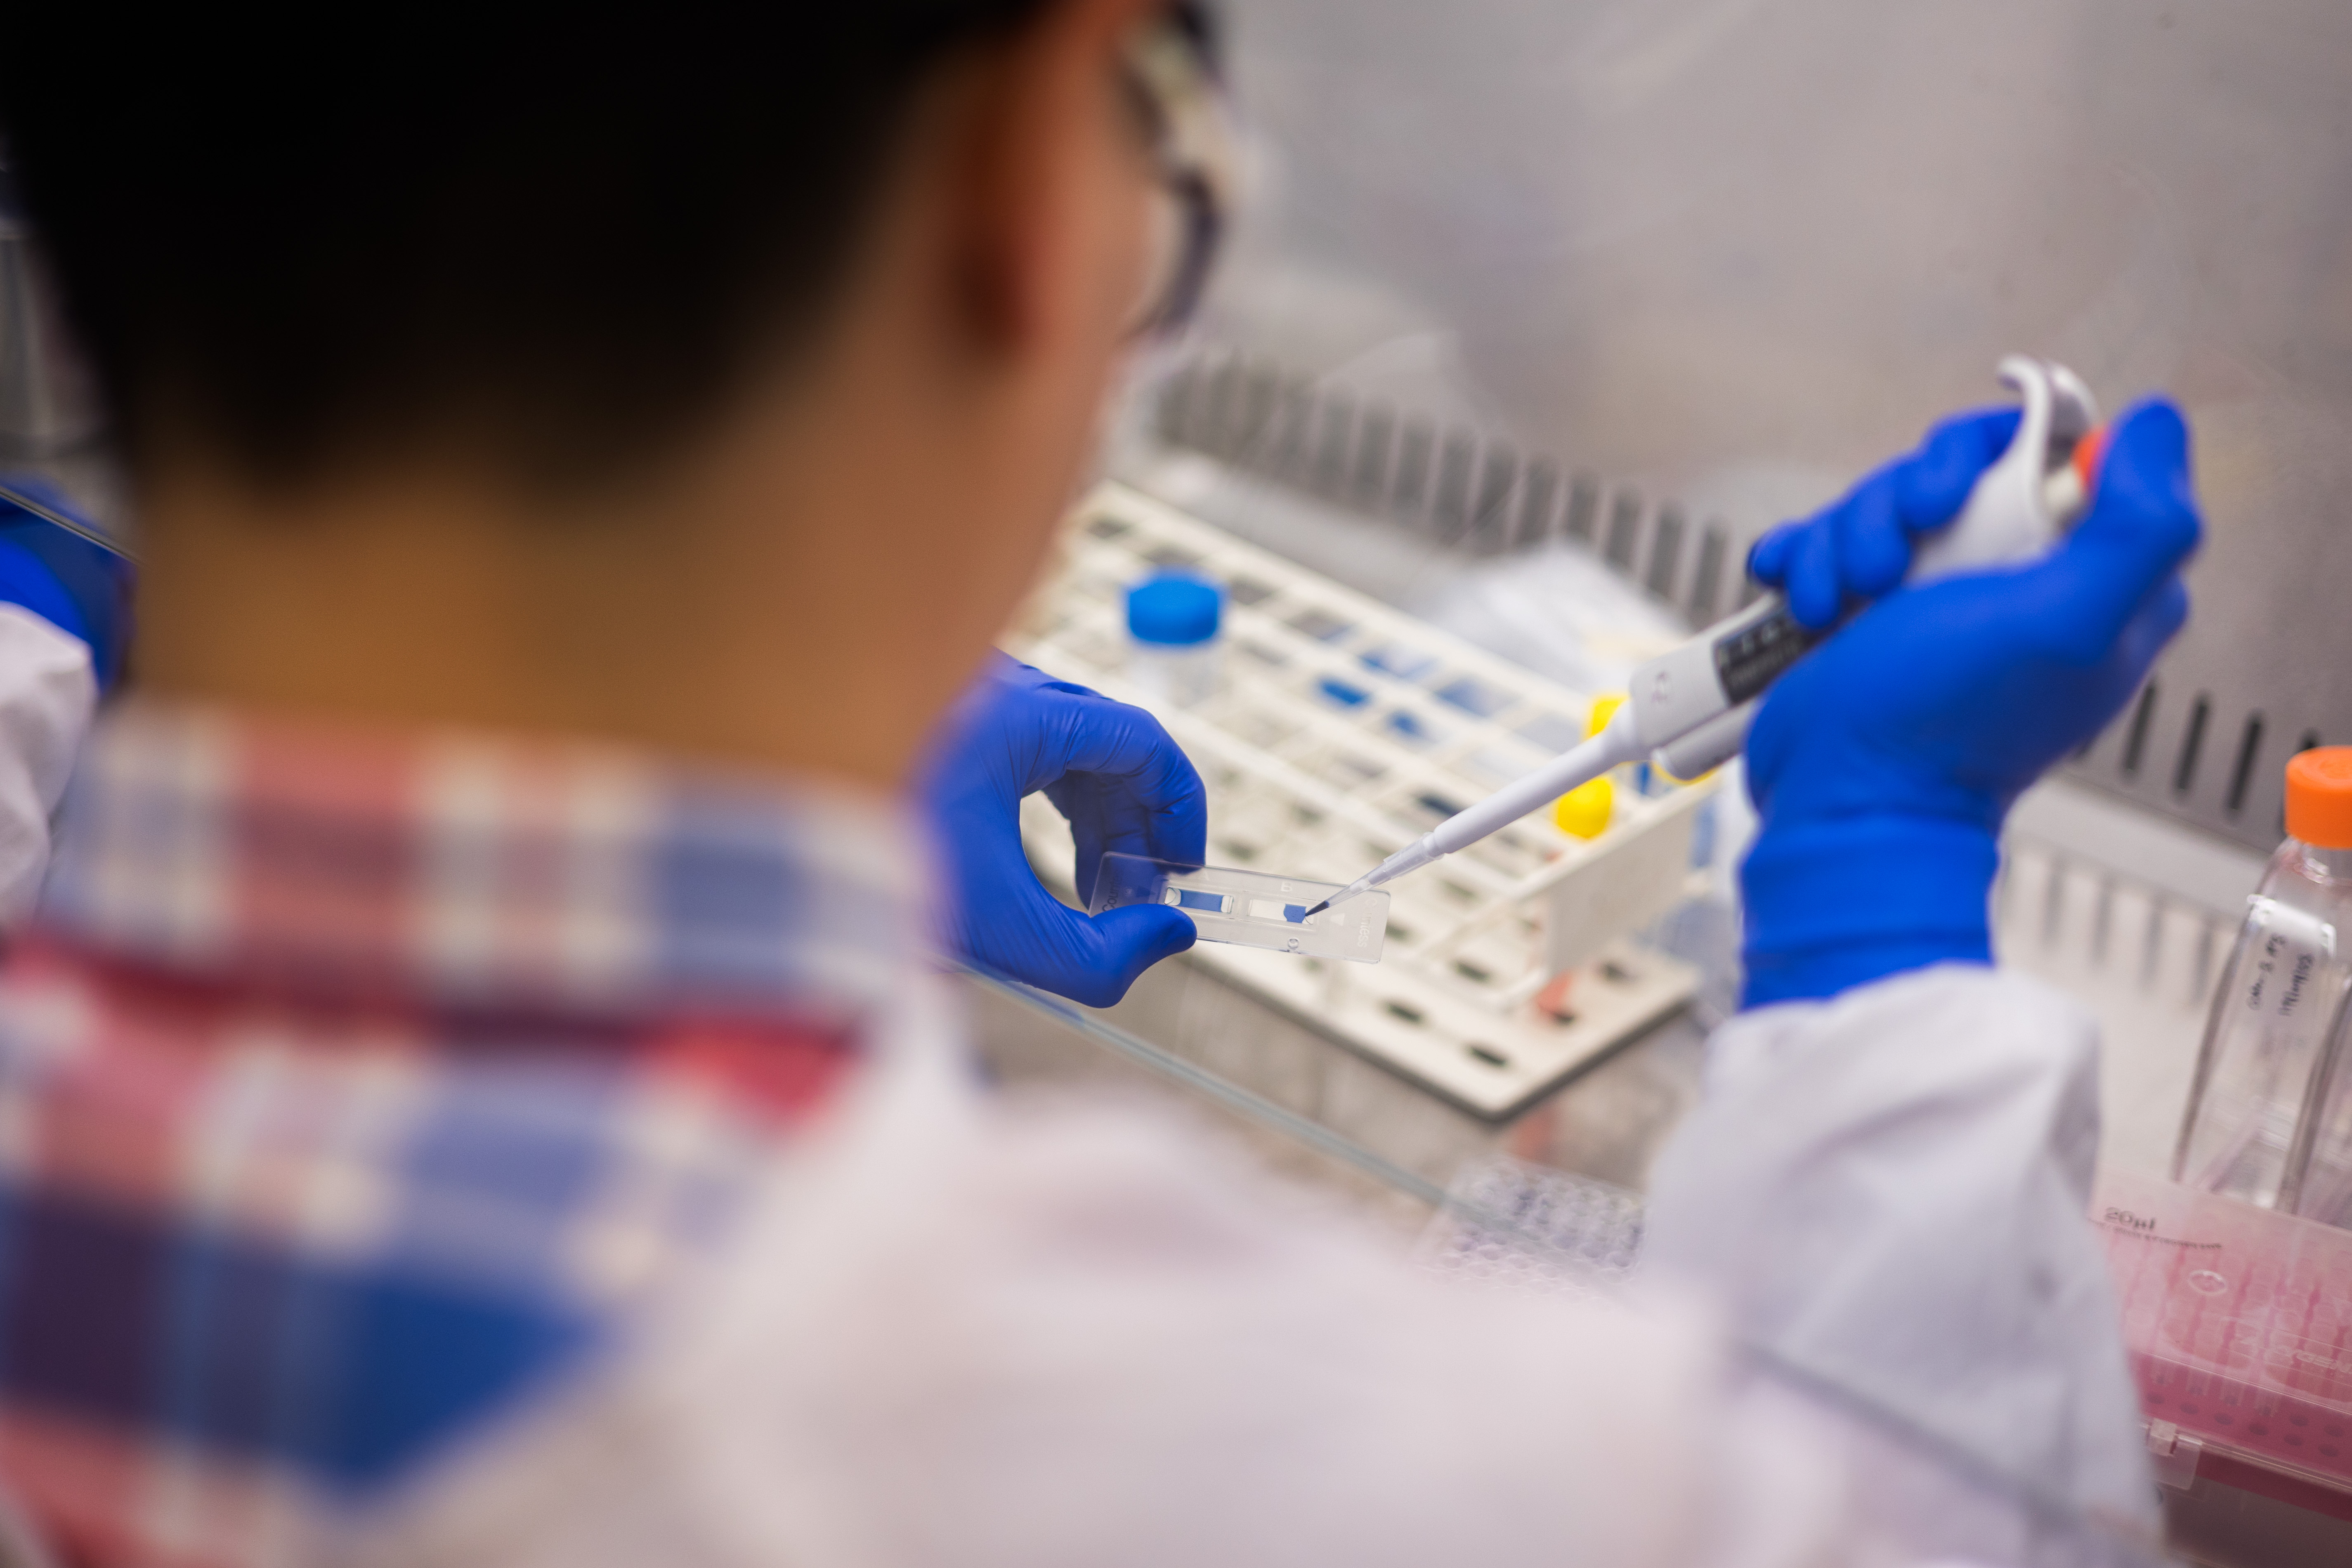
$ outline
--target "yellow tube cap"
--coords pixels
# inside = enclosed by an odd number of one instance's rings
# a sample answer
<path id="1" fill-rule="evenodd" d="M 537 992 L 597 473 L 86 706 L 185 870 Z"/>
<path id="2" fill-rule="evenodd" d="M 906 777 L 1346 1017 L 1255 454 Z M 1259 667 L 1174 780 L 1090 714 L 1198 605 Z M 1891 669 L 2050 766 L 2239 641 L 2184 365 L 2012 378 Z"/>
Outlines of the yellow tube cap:
<path id="1" fill-rule="evenodd" d="M 1555 804 L 1552 816 L 1556 826 L 1564 833 L 1587 840 L 1596 837 L 1609 827 L 1613 815 L 1613 785 L 1610 779 L 1602 776 L 1561 795 Z"/>
<path id="2" fill-rule="evenodd" d="M 1604 775 L 1564 795 L 1556 801 L 1552 813 L 1555 824 L 1563 833 L 1590 841 L 1607 829 L 1613 816 L 1613 787 L 1611 779 Z M 1604 695 L 1594 699 L 1589 710 L 1586 736 L 1589 740 L 1601 731 L 1625 699 L 1622 695 Z"/>

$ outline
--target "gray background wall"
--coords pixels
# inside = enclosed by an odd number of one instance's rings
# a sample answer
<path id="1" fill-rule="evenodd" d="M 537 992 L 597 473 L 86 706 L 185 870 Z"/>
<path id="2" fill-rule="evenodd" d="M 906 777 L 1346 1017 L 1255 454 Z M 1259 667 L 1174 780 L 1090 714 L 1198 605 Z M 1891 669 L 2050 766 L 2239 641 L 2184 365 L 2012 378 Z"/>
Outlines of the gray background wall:
<path id="1" fill-rule="evenodd" d="M 2017 348 L 2066 360 L 2113 404 L 2163 386 L 2191 411 L 2212 537 L 2194 576 L 2199 617 L 2162 668 L 2129 772 L 2123 723 L 2083 767 L 2094 781 L 2251 843 L 2276 837 L 2277 768 L 2308 731 L 2351 742 L 2352 563 L 2352 6 L 2333 0 L 1233 0 L 1234 84 L 1252 134 L 1252 203 L 1210 307 L 1208 331 L 1339 382 L 1472 421 L 1751 530 L 1832 496 L 1851 476 L 1907 445 L 1939 412 L 1991 397 L 1993 361 Z M 2257 719 L 2248 791 L 2229 805 L 2234 765 Z"/>

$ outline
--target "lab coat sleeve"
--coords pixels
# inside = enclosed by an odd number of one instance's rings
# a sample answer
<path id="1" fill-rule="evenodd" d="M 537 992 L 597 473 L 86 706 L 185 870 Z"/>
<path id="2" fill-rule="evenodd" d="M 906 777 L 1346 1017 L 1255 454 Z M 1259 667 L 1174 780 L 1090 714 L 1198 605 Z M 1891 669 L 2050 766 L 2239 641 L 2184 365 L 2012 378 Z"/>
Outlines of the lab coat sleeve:
<path id="1" fill-rule="evenodd" d="M 874 1089 L 824 1142 L 793 1161 L 728 1255 L 634 1351 L 503 1434 L 490 1436 L 383 1514 L 354 1555 L 365 1563 L 504 1568 L 656 1562 L 676 1568 L 827 1563 L 847 1568 L 1042 1568 L 1596 1563 L 1620 1568 L 1813 1568 L 1844 1562 L 1839 1473 L 1791 1427 L 1730 1397 L 1719 1336 L 1697 1312 L 1483 1293 L 1412 1270 L 1402 1243 L 1268 1185 L 1194 1125 L 1097 1104 L 1005 1105 L 919 1069 Z"/>
<path id="2" fill-rule="evenodd" d="M 2140 1529 L 2151 1522 L 2154 1494 L 2105 1265 L 2086 1216 L 2098 1133 L 2095 1025 L 2077 1005 L 2032 979 L 1979 966 L 1951 963 L 1859 987 L 1831 1002 L 1765 1007 L 1731 1021 L 1710 1040 L 1706 1094 L 1654 1168 L 1644 1266 L 1704 1290 L 1728 1310 L 1738 1334 L 1837 1388 L 1859 1391 L 1899 1418 L 2078 1508 Z"/>
<path id="3" fill-rule="evenodd" d="M 18 605 L 0 603 L 0 929 L 16 926 L 32 910 L 47 869 L 51 846 L 51 823 L 96 706 L 98 691 L 89 652 L 86 645 Z"/>

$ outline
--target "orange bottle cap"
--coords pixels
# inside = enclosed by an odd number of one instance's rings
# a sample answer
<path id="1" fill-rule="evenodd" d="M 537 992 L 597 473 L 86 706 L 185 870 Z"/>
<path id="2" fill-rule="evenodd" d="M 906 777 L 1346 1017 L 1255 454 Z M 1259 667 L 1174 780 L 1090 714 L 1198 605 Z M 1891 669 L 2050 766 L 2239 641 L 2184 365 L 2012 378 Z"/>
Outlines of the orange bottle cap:
<path id="1" fill-rule="evenodd" d="M 2095 492 L 2111 434 L 2109 426 L 2102 425 L 2094 428 L 2077 442 L 2070 460 L 2086 496 Z"/>
<path id="2" fill-rule="evenodd" d="M 2317 847 L 2332 849 L 2352 848 L 2352 746 L 2330 746 L 2306 750 L 2291 758 L 2285 769 L 2285 826 L 2289 836 Z"/>

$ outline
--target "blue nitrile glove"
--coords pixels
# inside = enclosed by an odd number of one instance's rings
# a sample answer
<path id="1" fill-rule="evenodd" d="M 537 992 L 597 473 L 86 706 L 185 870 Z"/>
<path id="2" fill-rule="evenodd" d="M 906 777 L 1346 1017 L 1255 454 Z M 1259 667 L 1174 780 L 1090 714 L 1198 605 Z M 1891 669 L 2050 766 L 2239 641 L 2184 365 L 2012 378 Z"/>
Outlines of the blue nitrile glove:
<path id="1" fill-rule="evenodd" d="M 1875 599 L 1898 585 L 1910 565 L 1914 538 L 1948 523 L 1957 516 L 1979 474 L 2004 453 L 2016 431 L 2021 411 L 2012 407 L 1958 415 L 1935 426 L 1915 452 L 1876 469 L 1835 503 L 1807 521 L 1781 525 L 1760 539 L 1750 553 L 1749 569 L 1759 581 L 1782 590 L 1795 618 L 1811 628 L 1824 628 L 1856 604 Z"/>
<path id="2" fill-rule="evenodd" d="M 919 795 L 932 814 L 949 860 L 954 905 L 945 934 L 958 951 L 981 966 L 1095 1007 L 1117 1003 L 1142 970 L 1192 945 L 1197 931 L 1188 916 L 1169 906 L 1134 906 L 1090 917 L 1060 903 L 1038 882 L 1023 850 L 1017 821 L 1021 799 L 1040 789 L 1072 825 L 1077 891 L 1085 898 L 1106 851 L 1131 852 L 1196 866 L 1204 861 L 1206 807 L 1202 784 L 1192 764 L 1151 715 L 999 655 L 946 720 L 919 775 Z"/>
<path id="3" fill-rule="evenodd" d="M 1767 699 L 1747 743 L 1748 780 L 1761 826 L 1742 873 L 1747 909 L 1747 1005 L 1824 997 L 1886 975 L 1943 961 L 1990 962 L 1989 899 L 2001 821 L 2013 800 L 2048 768 L 2096 735 L 2126 702 L 2189 610 L 2179 569 L 2200 538 L 2185 422 L 2169 402 L 2138 404 L 2116 426 L 2088 516 L 2043 560 L 1888 591 L 1781 679 Z M 1764 580 L 1803 588 L 1811 611 L 1866 598 L 1900 582 L 1913 532 L 1956 513 L 1971 480 L 2008 438 L 1990 416 L 1948 423 L 1915 455 L 1881 470 L 1822 514 L 1768 539 L 1753 563 Z"/>
<path id="4" fill-rule="evenodd" d="M 18 605 L 89 647 L 100 691 L 109 691 L 120 676 L 131 630 L 130 600 L 134 574 L 129 561 L 0 497 L 0 602 Z M 0 475 L 0 483 L 51 509 L 80 520 L 81 514 L 52 487 L 28 475 Z"/>

